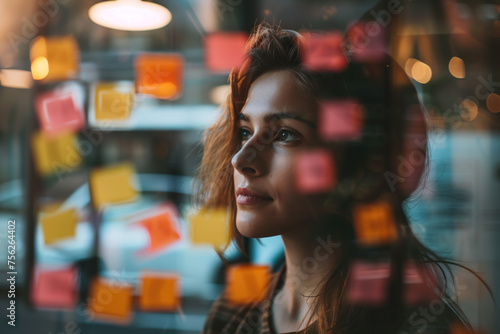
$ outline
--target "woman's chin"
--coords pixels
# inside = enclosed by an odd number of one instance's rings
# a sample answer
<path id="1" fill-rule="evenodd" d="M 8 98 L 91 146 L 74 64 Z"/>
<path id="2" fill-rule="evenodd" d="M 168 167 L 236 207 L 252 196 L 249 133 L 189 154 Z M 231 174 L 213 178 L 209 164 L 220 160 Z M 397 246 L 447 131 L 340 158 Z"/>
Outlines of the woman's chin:
<path id="1" fill-rule="evenodd" d="M 240 234 L 246 237 L 251 238 L 262 238 L 274 236 L 281 234 L 274 228 L 273 228 L 272 224 L 266 224 L 261 221 L 259 222 L 247 221 L 243 221 L 236 218 L 236 227 Z"/>

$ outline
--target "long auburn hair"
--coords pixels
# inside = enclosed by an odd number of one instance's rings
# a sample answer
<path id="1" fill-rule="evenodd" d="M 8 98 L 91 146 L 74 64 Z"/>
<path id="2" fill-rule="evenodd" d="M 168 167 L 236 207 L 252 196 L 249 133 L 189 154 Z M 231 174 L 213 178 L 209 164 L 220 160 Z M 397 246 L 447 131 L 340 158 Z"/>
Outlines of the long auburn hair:
<path id="1" fill-rule="evenodd" d="M 448 306 L 446 316 L 459 319 L 470 329 L 470 325 L 465 315 L 453 300 L 448 280 L 453 276 L 449 265 L 462 265 L 446 260 L 422 244 L 414 235 L 402 204 L 414 189 L 388 185 L 387 174 L 397 178 L 398 183 L 409 175 L 401 176 L 398 167 L 398 157 L 404 156 L 405 135 L 409 129 L 408 116 L 423 119 L 423 112 L 419 105 L 414 88 L 397 64 L 388 56 L 381 62 L 375 64 L 350 62 L 345 70 L 338 73 L 320 73 L 309 70 L 304 64 L 301 43 L 301 37 L 298 33 L 264 23 L 257 26 L 249 38 L 247 57 L 241 66 L 230 73 L 230 91 L 219 119 L 206 131 L 203 139 L 204 155 L 196 176 L 196 204 L 203 209 L 227 208 L 232 238 L 242 250 L 242 237 L 235 225 L 236 207 L 231 159 L 239 150 L 238 117 L 246 101 L 251 85 L 261 75 L 269 71 L 289 70 L 296 76 L 298 84 L 319 100 L 331 98 L 355 98 L 364 108 L 364 128 L 362 136 L 359 140 L 337 144 L 335 150 L 342 158 L 336 159 L 338 184 L 325 203 L 325 209 L 336 214 L 329 217 L 336 222 L 324 222 L 343 239 L 336 262 L 315 293 L 312 311 L 317 318 L 316 326 L 319 333 L 395 333 L 405 322 L 412 310 L 404 306 L 402 294 L 403 283 L 402 266 L 409 260 L 423 264 L 430 264 L 432 274 L 442 278 L 439 284 L 440 297 Z M 376 308 L 349 303 L 346 296 L 350 265 L 355 258 L 363 257 L 368 258 L 385 254 L 392 264 L 387 301 L 384 305 Z M 395 220 L 401 231 L 398 241 L 387 247 L 365 252 L 357 246 L 352 221 L 353 208 L 360 203 L 369 203 L 382 199 L 391 204 Z M 413 148 L 424 158 L 423 167 L 427 163 L 426 130 L 425 123 L 421 132 L 424 136 L 423 144 Z M 327 143 L 323 146 L 333 148 Z"/>

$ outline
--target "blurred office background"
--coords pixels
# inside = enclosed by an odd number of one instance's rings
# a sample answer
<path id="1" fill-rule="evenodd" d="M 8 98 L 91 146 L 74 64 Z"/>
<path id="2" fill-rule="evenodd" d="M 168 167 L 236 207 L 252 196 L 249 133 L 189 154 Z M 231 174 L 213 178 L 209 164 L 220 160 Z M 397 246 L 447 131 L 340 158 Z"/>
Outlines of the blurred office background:
<path id="1" fill-rule="evenodd" d="M 121 27 L 109 28 L 92 21 L 88 11 L 101 0 L 0 0 L 0 305 L 4 313 L 8 303 L 8 222 L 15 219 L 16 317 L 16 328 L 9 326 L 2 312 L 1 333 L 105 333 L 199 333 L 211 304 L 224 288 L 224 265 L 211 245 L 203 245 L 190 237 L 191 179 L 202 158 L 201 133 L 215 120 L 227 91 L 228 73 L 242 51 L 241 45 L 255 23 L 263 20 L 299 31 L 343 31 L 363 15 L 381 28 L 390 27 L 391 54 L 411 78 L 429 115 L 431 158 L 427 183 L 406 206 L 417 234 L 426 245 L 460 261 L 482 274 L 498 297 L 499 259 L 500 130 L 500 5 L 495 1 L 451 0 L 391 1 L 380 4 L 369 0 L 337 1 L 275 0 L 158 0 L 145 2 L 158 4 L 170 11 L 157 19 L 169 23 L 159 28 L 151 26 L 142 31 L 130 31 L 132 22 L 142 14 L 138 10 L 128 21 L 125 12 L 114 18 Z M 500 333 L 500 319 L 485 288 L 466 271 L 457 271 L 459 299 L 475 327 L 489 333 Z M 94 276 L 115 281 L 122 294 L 131 293 L 133 301 L 128 309 L 116 310 L 118 317 L 100 319 L 87 310 Z M 156 311 L 138 302 L 143 275 L 149 272 L 168 274 L 180 295 L 170 311 Z M 250 257 L 245 259 L 232 245 L 225 253 L 231 261 L 265 264 L 275 269 L 283 262 L 280 238 L 244 241 Z M 169 236 L 157 241 L 149 234 L 155 227 L 155 220 L 170 225 Z M 61 218 L 72 222 L 67 231 L 58 228 Z M 103 208 L 107 196 L 116 202 Z M 70 117 L 56 109 L 72 110 Z M 151 18 L 142 23 L 153 25 L 155 20 Z M 51 102 L 55 117 L 49 117 Z"/>

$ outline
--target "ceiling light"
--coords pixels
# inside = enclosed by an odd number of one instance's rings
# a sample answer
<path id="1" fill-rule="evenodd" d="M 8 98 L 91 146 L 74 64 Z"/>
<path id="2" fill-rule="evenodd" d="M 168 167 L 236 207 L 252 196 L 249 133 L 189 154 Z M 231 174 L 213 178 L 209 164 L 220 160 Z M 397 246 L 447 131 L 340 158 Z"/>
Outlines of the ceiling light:
<path id="1" fill-rule="evenodd" d="M 172 16 L 169 10 L 158 4 L 147 2 L 140 0 L 115 0 L 98 3 L 91 7 L 89 11 L 89 16 L 93 22 L 105 27 L 119 30 L 136 31 L 142 31 L 158 29 L 167 25 L 171 20 Z"/>

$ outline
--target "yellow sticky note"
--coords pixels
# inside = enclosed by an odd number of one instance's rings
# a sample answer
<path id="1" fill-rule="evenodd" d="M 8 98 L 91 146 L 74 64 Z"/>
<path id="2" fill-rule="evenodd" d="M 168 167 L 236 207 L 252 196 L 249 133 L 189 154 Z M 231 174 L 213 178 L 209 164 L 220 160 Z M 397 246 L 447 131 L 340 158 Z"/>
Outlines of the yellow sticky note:
<path id="1" fill-rule="evenodd" d="M 92 283 L 90 289 L 88 303 L 88 313 L 92 316 L 96 318 L 124 323 L 128 322 L 131 318 L 132 314 L 132 302 L 134 287 L 130 284 L 101 278 L 97 278 Z"/>
<path id="2" fill-rule="evenodd" d="M 207 244 L 215 246 L 213 247 L 223 248 L 229 244 L 230 239 L 228 219 L 227 211 L 224 209 L 215 209 L 211 210 L 201 210 L 194 214 L 190 217 L 191 237 L 192 244 Z"/>
<path id="3" fill-rule="evenodd" d="M 139 301 L 139 306 L 142 311 L 176 311 L 180 306 L 179 280 L 177 276 L 155 273 L 144 273 L 141 278 L 141 285 Z"/>
<path id="4" fill-rule="evenodd" d="M 115 204 L 133 201 L 137 199 L 139 194 L 137 189 L 138 185 L 135 175 L 135 171 L 132 165 L 126 164 L 121 164 L 113 166 L 95 169 L 90 173 L 89 179 L 90 191 L 92 200 L 94 207 L 98 209 L 106 205 Z"/>
<path id="5" fill-rule="evenodd" d="M 75 209 L 71 209 L 51 214 L 46 214 L 41 218 L 41 222 L 45 245 L 49 245 L 56 242 L 61 240 L 70 238 L 74 238 L 76 230 L 76 225 L 78 221 L 77 213 Z"/>
<path id="6" fill-rule="evenodd" d="M 127 120 L 130 116 L 133 104 L 134 93 L 133 92 L 133 85 L 129 90 L 125 85 L 121 85 L 112 83 L 98 83 L 95 88 L 95 117 L 96 121 L 113 120 Z"/>
<path id="7" fill-rule="evenodd" d="M 37 132 L 32 137 L 32 146 L 36 168 L 41 175 L 49 175 L 54 173 L 60 175 L 71 171 L 80 165 L 82 159 L 79 151 L 77 147 L 76 134 L 69 132 L 62 133 L 55 136 L 48 136 L 41 132 Z"/>
<path id="8" fill-rule="evenodd" d="M 234 265 L 229 267 L 226 274 L 227 284 L 225 293 L 229 302 L 235 305 L 245 305 L 262 301 L 266 296 L 269 287 L 271 274 L 270 268 L 268 266 L 247 264 L 243 264 L 239 265 Z"/>
<path id="9" fill-rule="evenodd" d="M 36 80 L 42 80 L 46 82 L 67 80 L 73 78 L 77 75 L 79 68 L 79 49 L 76 40 L 73 36 L 51 37 L 43 37 L 41 36 L 34 39 L 31 45 L 30 51 L 31 67 L 33 78 Z"/>

